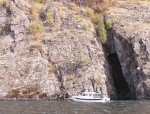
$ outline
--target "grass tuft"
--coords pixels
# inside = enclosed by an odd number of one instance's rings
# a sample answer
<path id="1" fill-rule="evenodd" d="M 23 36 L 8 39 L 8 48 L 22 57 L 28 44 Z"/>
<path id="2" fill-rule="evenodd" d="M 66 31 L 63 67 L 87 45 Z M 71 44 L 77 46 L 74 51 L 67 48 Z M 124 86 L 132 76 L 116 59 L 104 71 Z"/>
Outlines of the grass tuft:
<path id="1" fill-rule="evenodd" d="M 35 40 L 38 40 L 43 32 L 44 31 L 43 28 L 43 22 L 40 20 L 36 20 L 32 22 L 31 21 L 29 28 L 30 32 L 34 37 Z"/>

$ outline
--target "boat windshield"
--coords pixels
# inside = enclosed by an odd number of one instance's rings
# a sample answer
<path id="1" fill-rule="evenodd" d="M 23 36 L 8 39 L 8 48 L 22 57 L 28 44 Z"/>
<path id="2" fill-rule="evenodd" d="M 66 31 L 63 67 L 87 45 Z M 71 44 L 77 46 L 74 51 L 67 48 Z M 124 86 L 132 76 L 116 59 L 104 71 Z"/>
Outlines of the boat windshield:
<path id="1" fill-rule="evenodd" d="M 81 94 L 83 95 L 81 96 L 87 96 L 85 97 L 89 96 L 87 97 L 97 98 L 101 98 L 102 96 L 102 94 L 101 93 L 91 92 L 85 92 Z"/>
<path id="2" fill-rule="evenodd" d="M 101 96 L 101 94 L 93 94 L 93 97 L 96 98 L 100 98 Z"/>
<path id="3" fill-rule="evenodd" d="M 91 97 L 92 96 L 91 92 L 89 95 L 89 93 L 85 93 L 81 95 L 84 96 L 90 96 Z"/>
<path id="4" fill-rule="evenodd" d="M 83 94 L 83 96 L 90 96 L 87 94 Z"/>

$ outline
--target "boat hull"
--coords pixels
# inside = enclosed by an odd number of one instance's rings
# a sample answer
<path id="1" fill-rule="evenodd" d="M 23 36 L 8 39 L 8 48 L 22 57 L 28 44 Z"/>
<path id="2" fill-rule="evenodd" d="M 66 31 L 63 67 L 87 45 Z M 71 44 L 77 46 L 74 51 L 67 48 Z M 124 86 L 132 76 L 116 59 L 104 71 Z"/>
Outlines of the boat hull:
<path id="1" fill-rule="evenodd" d="M 84 98 L 86 99 L 74 97 L 72 98 L 74 101 L 81 102 L 110 102 L 110 99 L 108 98 L 95 99 L 88 99 Z"/>

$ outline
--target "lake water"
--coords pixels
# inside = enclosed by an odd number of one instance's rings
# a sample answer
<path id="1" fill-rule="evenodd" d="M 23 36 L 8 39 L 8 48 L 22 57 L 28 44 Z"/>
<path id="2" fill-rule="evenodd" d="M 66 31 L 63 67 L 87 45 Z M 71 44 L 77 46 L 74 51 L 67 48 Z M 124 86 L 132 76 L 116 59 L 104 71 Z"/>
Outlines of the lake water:
<path id="1" fill-rule="evenodd" d="M 70 101 L 0 101 L 0 114 L 150 114 L 150 101 L 116 101 L 109 103 L 85 103 Z"/>

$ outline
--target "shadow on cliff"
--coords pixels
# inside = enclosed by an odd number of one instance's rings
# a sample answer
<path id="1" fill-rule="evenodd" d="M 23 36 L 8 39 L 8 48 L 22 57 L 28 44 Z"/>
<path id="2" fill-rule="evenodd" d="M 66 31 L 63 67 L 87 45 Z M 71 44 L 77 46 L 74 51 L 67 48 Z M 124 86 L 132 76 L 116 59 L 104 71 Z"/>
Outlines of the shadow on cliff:
<path id="1" fill-rule="evenodd" d="M 122 70 L 118 57 L 116 53 L 111 53 L 113 54 L 109 54 L 108 57 L 108 61 L 110 65 L 110 69 L 111 73 L 114 83 L 115 88 L 116 90 L 117 98 L 120 99 L 130 99 L 130 91 L 129 86 L 124 77 L 123 76 Z"/>

